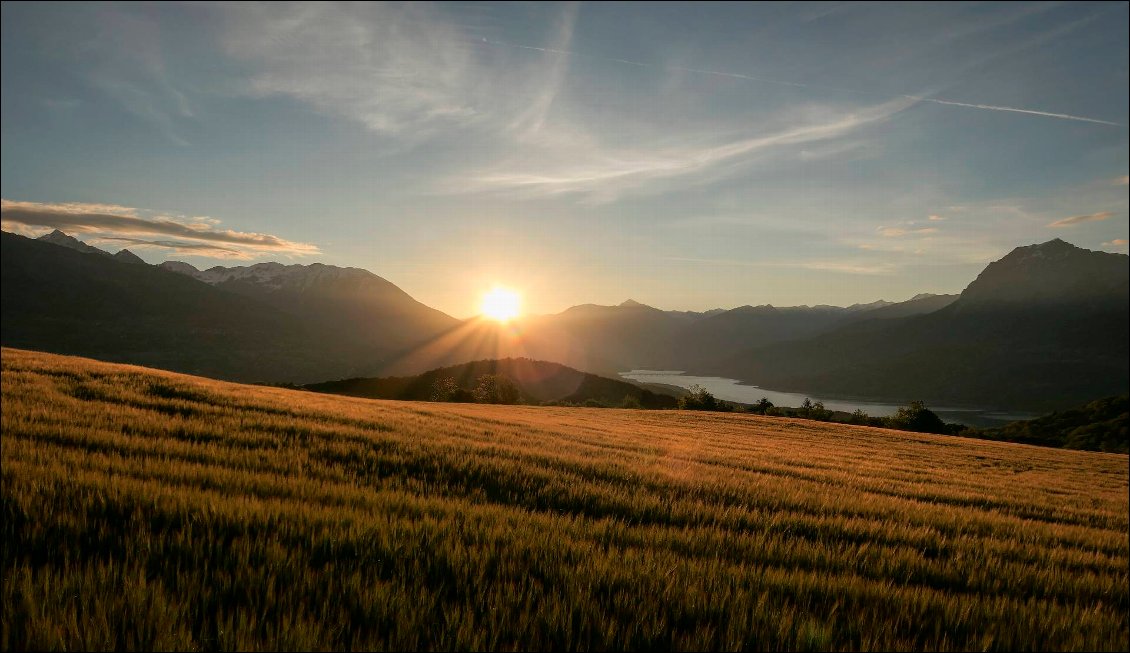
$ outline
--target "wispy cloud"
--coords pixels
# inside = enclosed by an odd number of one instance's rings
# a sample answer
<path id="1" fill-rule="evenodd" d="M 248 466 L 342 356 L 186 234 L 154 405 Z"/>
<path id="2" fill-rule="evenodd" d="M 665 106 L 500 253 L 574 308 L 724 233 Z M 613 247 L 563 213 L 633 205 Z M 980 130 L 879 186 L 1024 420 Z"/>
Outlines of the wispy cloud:
<path id="1" fill-rule="evenodd" d="M 928 216 L 928 220 L 931 221 L 936 222 L 941 221 L 945 221 L 946 219 L 945 217 L 940 215 L 933 214 Z"/>
<path id="2" fill-rule="evenodd" d="M 124 245 L 134 249 L 156 249 L 178 254 L 193 255 L 211 258 L 234 259 L 248 260 L 252 258 L 248 253 L 235 248 L 197 242 L 193 242 L 169 240 L 153 240 L 137 238 L 107 236 L 93 237 L 88 243 L 95 246 L 114 244 Z"/>
<path id="3" fill-rule="evenodd" d="M 914 228 L 892 227 L 884 227 L 882 226 L 877 229 L 877 233 L 882 236 L 890 238 L 896 238 L 908 236 L 923 235 L 928 235 L 938 233 L 939 229 L 931 227 Z"/>
<path id="4" fill-rule="evenodd" d="M 1058 228 L 1065 227 L 1087 222 L 1101 221 L 1106 220 L 1112 217 L 1114 213 L 1110 211 L 1105 211 L 1084 215 L 1078 215 L 1065 218 L 1049 223 L 1047 227 Z"/>
<path id="5" fill-rule="evenodd" d="M 54 204 L 5 200 L 0 200 L 0 220 L 5 230 L 21 230 L 26 232 L 28 228 L 57 229 L 73 234 L 88 234 L 94 238 L 114 239 L 149 247 L 170 249 L 182 252 L 190 251 L 202 256 L 249 259 L 262 255 L 306 256 L 321 253 L 316 245 L 291 241 L 268 234 L 219 229 L 217 220 L 210 218 L 185 218 L 162 215 L 143 217 L 144 211 L 129 207 L 99 204 L 68 203 Z M 160 239 L 164 235 L 178 240 Z"/>
<path id="6" fill-rule="evenodd" d="M 897 270 L 897 266 L 890 262 L 846 260 L 753 261 L 721 258 L 667 257 L 669 261 L 697 263 L 731 267 L 776 268 L 827 271 L 860 275 L 881 275 L 892 274 Z"/>
<path id="7" fill-rule="evenodd" d="M 1114 240 L 1103 242 L 1101 246 L 1108 247 L 1121 248 L 1127 246 L 1128 242 L 1126 239 L 1114 239 Z"/>
<path id="8" fill-rule="evenodd" d="M 582 118 L 586 106 L 564 91 L 572 60 L 578 58 L 659 73 L 705 75 L 809 89 L 853 92 L 864 98 L 876 95 L 794 80 L 591 55 L 572 49 L 578 5 L 565 5 L 544 44 L 531 45 L 472 36 L 447 9 L 429 5 L 322 5 L 237 5 L 225 7 L 223 50 L 245 66 L 250 94 L 291 98 L 328 115 L 347 118 L 407 145 L 436 134 L 462 130 L 491 144 L 478 150 L 475 165 L 445 175 L 435 190 L 453 193 L 494 193 L 525 198 L 579 195 L 589 203 L 611 202 L 626 194 L 658 188 L 657 182 L 706 183 L 726 178 L 764 153 L 783 147 L 810 144 L 795 154 L 801 160 L 839 156 L 859 149 L 863 141 L 846 142 L 845 135 L 924 102 L 1112 124 L 1092 117 L 937 98 L 929 94 L 886 96 L 889 101 L 806 120 L 803 111 L 794 110 L 786 121 L 768 122 L 757 132 L 727 128 L 733 135 L 726 141 L 717 137 L 727 127 L 707 131 L 691 127 L 647 134 L 647 120 L 633 122 L 629 129 L 642 133 L 637 146 L 625 145 L 613 120 L 596 125 Z"/>
<path id="9" fill-rule="evenodd" d="M 403 135 L 419 134 L 443 125 L 462 124 L 479 119 L 477 84 L 480 80 L 460 29 L 439 18 L 434 8 L 421 4 L 340 5 L 331 3 L 303 4 L 242 4 L 227 7 L 223 44 L 227 53 L 248 66 L 251 94 L 290 97 L 312 106 L 322 112 L 358 121 L 373 131 Z"/>
<path id="10" fill-rule="evenodd" d="M 725 71 L 678 66 L 667 66 L 632 60 L 594 56 L 559 48 L 546 48 L 482 39 L 485 44 L 557 54 L 562 56 L 591 58 L 628 66 L 648 68 L 741 80 L 796 88 L 854 93 L 876 97 L 876 94 L 855 89 L 754 75 Z M 956 101 L 919 94 L 902 94 L 889 97 L 956 107 L 1024 114 L 1057 119 L 1086 122 L 1118 127 L 1124 127 L 1122 123 L 1085 116 L 1027 108 L 1022 108 L 982 103 Z M 1074 23 L 1040 37 L 1041 42 L 1094 20 L 1100 14 L 1094 14 Z"/>
<path id="11" fill-rule="evenodd" d="M 537 135 L 545 125 L 548 115 L 559 92 L 568 68 L 569 61 L 568 57 L 557 57 L 550 65 L 549 71 L 544 75 L 544 81 L 540 89 L 529 104 L 507 128 L 519 137 L 529 138 Z M 558 21 L 555 39 L 555 47 L 566 50 L 571 43 L 579 5 L 570 3 Z"/>
<path id="12" fill-rule="evenodd" d="M 1125 186 L 1130 185 L 1130 175 L 1123 175 L 1115 179 L 1113 183 L 1116 185 Z"/>
<path id="13" fill-rule="evenodd" d="M 190 99 L 170 75 L 163 37 L 163 27 L 153 12 L 124 4 L 92 3 L 85 6 L 71 7 L 53 21 L 51 45 L 53 57 L 68 67 L 71 74 L 107 101 L 146 124 L 177 145 L 188 145 L 184 128 L 196 117 Z M 81 102 L 73 98 L 45 98 L 45 105 L 57 109 L 78 106 Z"/>
<path id="14" fill-rule="evenodd" d="M 452 190 L 512 193 L 527 196 L 553 196 L 573 193 L 588 194 L 596 201 L 608 201 L 628 190 L 640 187 L 650 182 L 716 171 L 726 165 L 740 163 L 764 151 L 782 147 L 836 139 L 888 118 L 912 105 L 910 100 L 897 100 L 892 102 L 841 113 L 823 121 L 784 127 L 772 132 L 738 139 L 727 143 L 706 145 L 692 143 L 651 149 L 618 150 L 600 149 L 573 152 L 567 157 L 559 154 L 549 157 L 550 163 L 532 163 L 527 159 L 509 162 L 488 173 L 457 182 Z"/>

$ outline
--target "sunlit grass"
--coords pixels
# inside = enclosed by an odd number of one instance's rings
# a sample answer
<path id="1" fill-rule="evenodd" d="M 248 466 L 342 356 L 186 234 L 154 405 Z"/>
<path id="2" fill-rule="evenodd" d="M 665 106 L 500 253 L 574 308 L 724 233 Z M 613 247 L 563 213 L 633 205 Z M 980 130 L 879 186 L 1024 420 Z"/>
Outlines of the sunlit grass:
<path id="1" fill-rule="evenodd" d="M 1129 632 L 1128 457 L 748 415 L 387 402 L 237 385 L 133 367 L 4 349 L 2 389 L 3 588 L 0 645 L 5 649 L 529 649 L 1127 649 Z"/>

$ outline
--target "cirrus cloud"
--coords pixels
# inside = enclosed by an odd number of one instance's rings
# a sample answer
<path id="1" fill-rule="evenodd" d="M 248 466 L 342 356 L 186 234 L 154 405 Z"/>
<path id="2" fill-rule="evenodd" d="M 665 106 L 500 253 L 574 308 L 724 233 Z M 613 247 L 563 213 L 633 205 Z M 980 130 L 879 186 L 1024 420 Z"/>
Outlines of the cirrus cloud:
<path id="1" fill-rule="evenodd" d="M 928 235 L 936 233 L 940 230 L 932 227 L 912 228 L 892 227 L 879 227 L 876 232 L 882 236 L 892 238 L 917 235 Z"/>
<path id="2" fill-rule="evenodd" d="M 1091 214 L 1083 215 L 1078 215 L 1065 218 L 1049 223 L 1047 227 L 1058 228 L 1065 227 L 1086 222 L 1101 221 L 1109 219 L 1115 214 L 1110 211 L 1103 211 Z"/>

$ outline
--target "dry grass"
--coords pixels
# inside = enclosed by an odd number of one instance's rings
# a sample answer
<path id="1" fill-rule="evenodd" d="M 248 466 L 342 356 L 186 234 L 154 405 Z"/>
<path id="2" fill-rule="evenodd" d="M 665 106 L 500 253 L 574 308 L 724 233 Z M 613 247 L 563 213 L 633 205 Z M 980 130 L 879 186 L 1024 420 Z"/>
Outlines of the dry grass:
<path id="1" fill-rule="evenodd" d="M 1128 457 L 748 415 L 649 411 L 385 402 L 238 385 L 134 367 L 7 349 L 2 354 L 3 609 L 0 644 L 5 649 L 410 649 L 1035 649 L 1124 650 L 1129 647 Z"/>

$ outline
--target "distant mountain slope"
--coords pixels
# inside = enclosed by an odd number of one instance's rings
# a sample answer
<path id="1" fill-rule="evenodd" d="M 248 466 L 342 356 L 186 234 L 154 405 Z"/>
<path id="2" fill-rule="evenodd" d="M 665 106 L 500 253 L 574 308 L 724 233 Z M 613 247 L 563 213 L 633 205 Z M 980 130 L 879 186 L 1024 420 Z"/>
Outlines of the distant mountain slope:
<path id="1" fill-rule="evenodd" d="M 951 304 L 930 314 L 852 324 L 809 339 L 756 349 L 706 367 L 710 370 L 776 389 L 901 400 L 918 399 L 1046 410 L 1073 406 L 1093 398 L 1127 392 L 1128 265 L 1126 256 L 1083 250 L 1058 240 L 1041 245 L 1019 248 L 989 267 Z"/>
<path id="2" fill-rule="evenodd" d="M 429 331 L 402 321 L 397 324 L 408 334 L 383 342 L 369 336 L 342 337 L 319 327 L 318 320 L 299 317 L 249 293 L 239 294 L 154 266 L 123 263 L 120 257 L 89 255 L 76 248 L 33 240 L 5 232 L 2 241 L 2 341 L 4 345 L 89 356 L 235 380 L 307 382 L 356 374 L 372 374 L 414 334 L 423 339 Z M 384 328 L 361 310 L 351 319 L 343 318 L 343 327 L 358 333 L 379 332 Z"/>
<path id="3" fill-rule="evenodd" d="M 633 397 L 645 408 L 675 408 L 675 397 L 650 391 L 630 383 L 581 372 L 560 364 L 523 358 L 501 359 L 483 360 L 432 370 L 419 375 L 407 377 L 359 378 L 305 385 L 304 389 L 319 392 L 373 398 L 412 400 L 429 400 L 432 396 L 434 386 L 439 379 L 450 378 L 463 390 L 472 390 L 480 376 L 487 374 L 500 374 L 516 382 L 524 400 L 534 402 L 557 401 L 579 403 L 594 400 L 609 405 L 618 405 L 627 397 Z"/>
<path id="4" fill-rule="evenodd" d="M 702 368 L 704 364 L 726 358 L 752 348 L 808 338 L 853 323 L 922 314 L 939 310 L 956 299 L 957 295 L 920 295 L 905 302 L 892 302 L 881 300 L 867 304 L 857 304 L 845 308 L 833 306 L 816 306 L 776 307 L 769 305 L 739 307 L 690 321 L 671 337 L 651 365 L 679 369 Z"/>
<path id="5" fill-rule="evenodd" d="M 590 304 L 575 306 L 557 314 L 528 316 L 504 326 L 478 317 L 463 321 L 458 327 L 435 338 L 429 343 L 403 356 L 385 371 L 391 375 L 415 374 L 422 371 L 476 360 L 521 357 L 556 362 L 591 373 L 613 375 L 620 371 L 656 364 L 667 357 L 674 336 L 686 325 L 703 318 L 705 313 L 664 311 L 629 300 L 616 307 Z"/>
<path id="6" fill-rule="evenodd" d="M 568 359 L 561 362 L 589 371 L 608 374 L 654 364 L 666 356 L 674 337 L 687 325 L 702 318 L 701 314 L 664 311 L 629 300 L 617 306 L 582 305 L 573 307 L 558 314 L 527 321 L 525 325 L 533 343 L 569 343 Z M 542 352 L 534 351 L 529 355 L 550 360 L 562 360 L 554 356 L 542 356 Z"/>
<path id="7" fill-rule="evenodd" d="M 778 307 L 763 305 L 759 306 L 744 306 L 720 313 L 685 325 L 667 341 L 662 356 L 650 365 L 665 368 L 687 369 L 701 366 L 704 361 L 712 361 L 757 346 L 804 338 L 829 329 L 846 317 L 844 309 L 828 307 Z"/>
<path id="8" fill-rule="evenodd" d="M 2 233 L 2 339 L 4 345 L 96 357 L 105 360 L 142 364 L 174 370 L 241 380 L 300 378 L 325 366 L 318 360 L 327 352 L 309 342 L 309 333 L 298 323 L 279 311 L 154 267 L 125 264 L 106 256 L 93 256 L 45 242 L 39 242 L 8 233 Z"/>
<path id="9" fill-rule="evenodd" d="M 190 276 L 223 290 L 257 300 L 297 317 L 324 337 L 338 338 L 365 347 L 376 347 L 390 351 L 405 348 L 454 328 L 459 321 L 414 299 L 398 287 L 373 273 L 357 268 L 344 268 L 317 263 L 309 265 L 266 263 L 237 267 L 215 267 L 201 271 L 186 263 L 172 261 L 160 264 L 165 269 Z"/>
<path id="10" fill-rule="evenodd" d="M 869 310 L 856 312 L 845 318 L 844 323 L 849 323 L 870 320 L 883 320 L 931 313 L 946 307 L 958 300 L 959 295 L 941 294 L 929 294 L 925 293 L 917 295 L 908 301 L 893 303 L 887 303 Z"/>
<path id="11" fill-rule="evenodd" d="M 574 306 L 560 313 L 526 317 L 513 324 L 514 337 L 488 323 L 464 322 L 458 330 L 462 336 L 441 338 L 442 343 L 407 356 L 387 372 L 391 374 L 409 374 L 434 367 L 487 358 L 524 357 L 558 362 L 586 372 L 609 375 L 630 369 L 689 369 L 755 346 L 808 337 L 851 321 L 863 321 L 872 316 L 914 314 L 933 310 L 953 299 L 931 296 L 900 303 L 880 301 L 846 308 L 831 306 L 800 307 L 746 306 L 735 309 L 700 312 L 660 310 L 629 299 L 616 306 L 588 304 Z"/>

